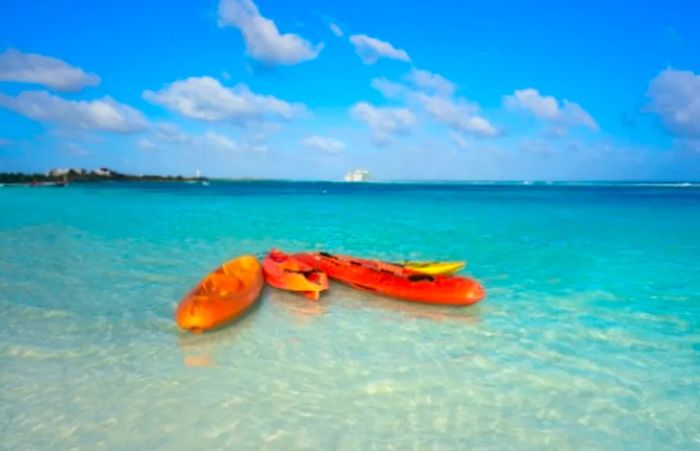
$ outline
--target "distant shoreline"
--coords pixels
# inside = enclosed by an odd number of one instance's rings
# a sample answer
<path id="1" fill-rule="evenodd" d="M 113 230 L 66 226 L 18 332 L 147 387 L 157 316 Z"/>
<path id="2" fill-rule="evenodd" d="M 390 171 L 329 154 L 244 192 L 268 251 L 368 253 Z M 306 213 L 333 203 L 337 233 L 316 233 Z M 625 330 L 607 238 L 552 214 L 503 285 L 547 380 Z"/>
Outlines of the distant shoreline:
<path id="1" fill-rule="evenodd" d="M 325 183 L 347 185 L 406 185 L 457 186 L 461 185 L 472 186 L 482 186 L 565 187 L 583 187 L 587 186 L 596 187 L 608 186 L 631 187 L 700 187 L 700 181 L 682 181 L 614 180 L 578 181 L 506 180 L 373 180 L 357 182 L 351 182 L 340 180 L 313 180 L 291 179 L 257 178 L 248 177 L 234 178 L 219 178 L 153 175 L 135 175 L 112 172 L 108 175 L 98 175 L 94 173 L 69 173 L 59 176 L 55 176 L 39 173 L 0 173 L 0 184 L 7 186 L 23 186 L 46 183 L 66 184 L 75 183 L 82 184 L 106 182 L 173 182 L 196 183 L 209 182 L 234 183 Z"/>
<path id="2" fill-rule="evenodd" d="M 16 173 L 0 173 L 0 184 L 9 185 L 27 185 L 47 183 L 96 183 L 109 181 L 140 182 L 203 182 L 209 180 L 204 177 L 166 176 L 152 175 L 133 175 L 111 172 L 107 175 L 101 175 L 94 173 L 88 173 L 70 172 L 60 175 L 51 175 L 39 173 Z"/>

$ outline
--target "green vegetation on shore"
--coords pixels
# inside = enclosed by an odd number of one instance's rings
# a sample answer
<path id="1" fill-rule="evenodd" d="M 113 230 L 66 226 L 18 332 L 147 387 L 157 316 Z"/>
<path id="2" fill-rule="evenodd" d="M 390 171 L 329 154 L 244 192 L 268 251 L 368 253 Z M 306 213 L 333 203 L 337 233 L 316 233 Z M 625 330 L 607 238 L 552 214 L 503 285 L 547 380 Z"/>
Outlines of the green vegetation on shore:
<path id="1" fill-rule="evenodd" d="M 64 173 L 59 175 L 54 172 L 44 173 L 0 173 L 0 183 L 7 184 L 29 184 L 35 182 L 57 182 L 80 183 L 88 183 L 108 181 L 140 181 L 144 182 L 201 181 L 208 179 L 201 177 L 168 176 L 152 175 L 136 175 L 124 174 L 109 170 L 102 172 L 75 170 L 71 169 Z"/>

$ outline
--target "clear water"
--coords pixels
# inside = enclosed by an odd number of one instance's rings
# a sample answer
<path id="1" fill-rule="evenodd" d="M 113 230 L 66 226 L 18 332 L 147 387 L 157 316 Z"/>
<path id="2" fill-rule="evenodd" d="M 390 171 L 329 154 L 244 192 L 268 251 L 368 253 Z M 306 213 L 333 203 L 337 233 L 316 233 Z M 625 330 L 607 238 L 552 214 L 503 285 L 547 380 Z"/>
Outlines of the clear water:
<path id="1" fill-rule="evenodd" d="M 700 449 L 700 188 L 692 186 L 604 186 L 354 185 L 322 183 L 215 183 L 207 187 L 183 184 L 130 184 L 74 185 L 64 189 L 0 188 L 0 448 L 9 449 L 380 449 Z M 273 245 L 287 250 L 322 249 L 384 259 L 469 259 L 468 273 L 482 281 L 489 292 L 485 301 L 469 308 L 436 307 L 382 299 L 337 285 L 318 303 L 267 288 L 257 308 L 239 322 L 210 334 L 190 335 L 178 331 L 171 317 L 179 298 L 211 268 L 240 253 L 262 253 Z"/>

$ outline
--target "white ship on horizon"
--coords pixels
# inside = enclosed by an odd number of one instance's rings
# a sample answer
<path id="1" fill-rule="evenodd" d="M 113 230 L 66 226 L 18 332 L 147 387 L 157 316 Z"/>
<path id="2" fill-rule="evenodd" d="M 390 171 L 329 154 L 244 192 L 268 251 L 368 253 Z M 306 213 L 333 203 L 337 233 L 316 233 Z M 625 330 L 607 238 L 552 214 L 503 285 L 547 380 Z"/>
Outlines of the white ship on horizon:
<path id="1" fill-rule="evenodd" d="M 368 170 L 362 169 L 355 169 L 345 174 L 344 179 L 347 182 L 361 182 L 370 180 L 370 174 Z"/>

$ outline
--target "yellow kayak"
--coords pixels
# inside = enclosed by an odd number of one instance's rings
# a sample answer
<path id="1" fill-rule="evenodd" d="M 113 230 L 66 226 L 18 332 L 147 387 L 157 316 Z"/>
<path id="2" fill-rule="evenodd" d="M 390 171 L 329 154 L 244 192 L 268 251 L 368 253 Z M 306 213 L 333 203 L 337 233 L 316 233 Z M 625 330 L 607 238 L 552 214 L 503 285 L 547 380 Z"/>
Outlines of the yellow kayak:
<path id="1" fill-rule="evenodd" d="M 462 261 L 439 262 L 421 261 L 406 261 L 402 266 L 408 269 L 418 272 L 430 275 L 447 275 L 456 273 L 466 266 L 466 262 Z"/>

